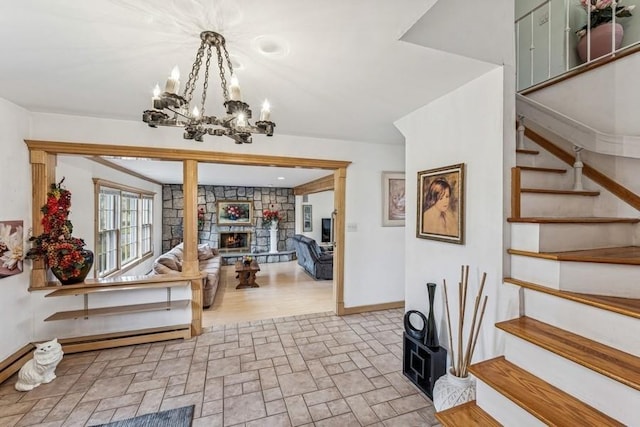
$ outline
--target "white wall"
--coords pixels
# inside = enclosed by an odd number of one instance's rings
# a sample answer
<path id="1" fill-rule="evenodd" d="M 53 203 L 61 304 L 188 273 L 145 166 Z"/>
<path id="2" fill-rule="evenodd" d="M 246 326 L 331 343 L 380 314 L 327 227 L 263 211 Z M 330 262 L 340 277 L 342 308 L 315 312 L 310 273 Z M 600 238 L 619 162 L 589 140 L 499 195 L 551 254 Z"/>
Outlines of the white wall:
<path id="1" fill-rule="evenodd" d="M 28 151 L 23 140 L 28 137 L 29 129 L 29 112 L 5 100 L 0 98 L 0 139 L 2 147 L 2 158 L 0 170 L 1 183 L 0 190 L 1 209 L 0 220 L 6 221 L 13 220 L 22 220 L 24 224 L 24 236 L 26 241 L 31 224 L 31 178 Z M 31 316 L 31 304 L 28 291 L 30 271 L 25 262 L 23 273 L 0 279 L 0 287 L 1 297 L 0 322 L 3 326 L 0 336 L 0 360 L 4 359 L 32 340 L 33 334 L 33 322 Z M 26 242 L 24 248 L 28 247 Z"/>
<path id="2" fill-rule="evenodd" d="M 634 78 L 640 66 L 640 55 L 630 55 L 621 59 L 533 93 L 529 97 L 547 106 L 587 125 L 601 132 L 622 135 L 640 135 L 640 122 L 637 117 L 638 94 L 640 94 L 640 80 Z"/>
<path id="3" fill-rule="evenodd" d="M 228 138 L 220 137 L 209 137 L 202 143 L 184 140 L 180 129 L 165 128 L 151 129 L 142 122 L 116 120 L 38 113 L 33 113 L 33 139 L 77 142 L 209 150 L 255 154 L 277 155 L 353 161 L 347 170 L 346 189 L 346 223 L 350 226 L 346 232 L 345 253 L 345 307 L 404 300 L 404 238 L 403 229 L 399 227 L 381 227 L 381 202 L 380 173 L 385 170 L 404 170 L 404 147 L 400 145 L 374 144 L 361 142 L 315 138 L 276 134 L 271 139 L 261 135 L 255 135 L 253 145 L 238 145 Z"/>
<path id="4" fill-rule="evenodd" d="M 325 191 L 323 192 L 308 194 L 308 202 L 303 202 L 303 196 L 296 196 L 296 226 L 295 224 L 296 234 L 302 234 L 315 240 L 319 243 L 321 243 L 321 228 L 322 218 L 331 218 L 331 214 L 334 209 L 334 191 Z M 312 205 L 312 231 L 308 232 L 303 232 L 303 205 Z"/>
<path id="5" fill-rule="evenodd" d="M 470 266 L 470 294 L 475 296 L 482 272 L 487 272 L 485 293 L 489 298 L 483 330 L 476 352 L 476 360 L 485 359 L 499 352 L 494 324 L 500 317 L 498 298 L 503 276 L 503 228 L 504 222 L 503 152 L 503 68 L 497 68 L 399 120 L 396 124 L 406 138 L 407 212 L 417 212 L 417 184 L 414 178 L 419 171 L 465 162 L 466 168 L 465 245 L 459 245 L 415 238 L 416 216 L 408 214 L 405 233 L 405 267 L 407 272 L 405 281 L 406 309 L 418 309 L 427 315 L 427 301 L 426 282 L 437 283 L 435 314 L 439 330 L 440 344 L 449 347 L 444 312 L 443 279 L 447 279 L 449 300 L 453 306 L 458 297 L 457 286 L 460 276 L 460 266 L 465 264 Z M 453 322 L 458 317 L 452 312 Z"/>

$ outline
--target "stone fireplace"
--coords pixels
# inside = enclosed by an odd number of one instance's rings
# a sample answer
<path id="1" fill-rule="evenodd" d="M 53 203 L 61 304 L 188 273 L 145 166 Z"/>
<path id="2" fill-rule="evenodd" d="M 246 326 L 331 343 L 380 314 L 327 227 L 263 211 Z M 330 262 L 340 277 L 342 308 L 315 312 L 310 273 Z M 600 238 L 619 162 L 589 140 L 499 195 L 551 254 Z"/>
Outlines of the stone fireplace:
<path id="1" fill-rule="evenodd" d="M 221 252 L 230 251 L 238 251 L 251 252 L 251 232 L 239 232 L 235 231 L 233 232 L 220 232 L 219 239 L 219 248 Z"/>

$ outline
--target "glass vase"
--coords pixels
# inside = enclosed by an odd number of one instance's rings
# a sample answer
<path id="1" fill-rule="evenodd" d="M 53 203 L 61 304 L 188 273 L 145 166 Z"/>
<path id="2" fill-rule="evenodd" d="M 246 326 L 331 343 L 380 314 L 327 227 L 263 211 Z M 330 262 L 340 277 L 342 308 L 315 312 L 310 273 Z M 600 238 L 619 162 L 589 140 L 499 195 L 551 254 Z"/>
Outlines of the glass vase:
<path id="1" fill-rule="evenodd" d="M 424 343 L 427 347 L 431 348 L 435 348 L 439 347 L 439 342 L 434 313 L 434 301 L 436 285 L 435 283 L 427 283 L 428 296 L 429 302 L 429 310 L 427 319 Z"/>

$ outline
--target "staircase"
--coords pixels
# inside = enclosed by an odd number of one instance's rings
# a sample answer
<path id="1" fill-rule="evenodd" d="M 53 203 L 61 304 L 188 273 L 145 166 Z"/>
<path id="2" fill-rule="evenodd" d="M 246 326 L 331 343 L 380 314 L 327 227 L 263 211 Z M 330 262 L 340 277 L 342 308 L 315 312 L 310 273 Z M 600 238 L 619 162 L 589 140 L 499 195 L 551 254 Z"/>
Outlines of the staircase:
<path id="1" fill-rule="evenodd" d="M 525 147 L 517 150 L 517 167 L 512 170 L 512 190 L 511 247 L 508 251 L 511 259 L 511 277 L 504 278 L 504 286 L 519 299 L 520 317 L 495 324 L 505 335 L 505 352 L 503 356 L 473 365 L 470 370 L 477 379 L 477 400 L 436 414 L 443 426 L 503 425 L 508 426 L 640 426 L 640 254 L 640 247 L 635 246 L 640 218 L 611 216 L 607 207 L 618 195 L 632 205 L 636 195 L 619 186 L 606 185 L 609 179 L 591 168 L 592 175 L 606 186 L 585 179 L 584 190 L 574 191 L 572 168 L 566 164 L 572 156 L 535 133 L 526 131 L 532 138 L 526 140 Z M 637 213 L 637 206 L 626 211 Z"/>

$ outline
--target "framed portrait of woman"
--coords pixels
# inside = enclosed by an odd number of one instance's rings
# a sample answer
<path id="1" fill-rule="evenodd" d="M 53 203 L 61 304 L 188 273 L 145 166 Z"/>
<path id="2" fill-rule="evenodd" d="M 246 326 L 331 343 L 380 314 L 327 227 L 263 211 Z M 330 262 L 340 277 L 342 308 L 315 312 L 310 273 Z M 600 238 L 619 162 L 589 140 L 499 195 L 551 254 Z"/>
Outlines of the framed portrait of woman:
<path id="1" fill-rule="evenodd" d="M 418 172 L 417 176 L 418 180 L 417 185 L 418 190 L 417 199 L 417 224 L 416 237 L 458 244 L 464 244 L 464 163 L 449 166 Z"/>

